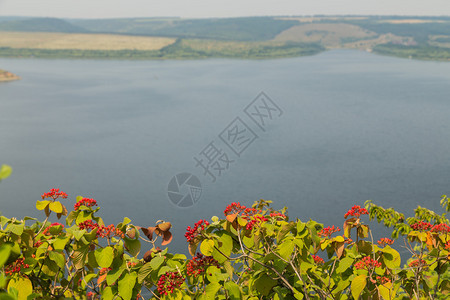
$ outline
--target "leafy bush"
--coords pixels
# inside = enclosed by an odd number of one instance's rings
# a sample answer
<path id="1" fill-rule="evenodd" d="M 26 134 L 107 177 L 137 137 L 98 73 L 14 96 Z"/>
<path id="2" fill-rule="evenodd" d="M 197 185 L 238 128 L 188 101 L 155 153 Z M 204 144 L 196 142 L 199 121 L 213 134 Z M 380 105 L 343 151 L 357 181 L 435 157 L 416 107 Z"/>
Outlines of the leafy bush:
<path id="1" fill-rule="evenodd" d="M 100 209 L 95 200 L 78 196 L 73 209 L 69 212 L 66 206 L 68 195 L 58 189 L 52 189 L 36 202 L 36 208 L 44 213 L 47 218 L 42 222 L 28 216 L 21 220 L 0 216 L 0 299 L 126 299 L 144 299 L 144 293 L 154 299 L 361 299 L 446 299 L 450 291 L 450 278 L 448 270 L 450 259 L 450 228 L 445 213 L 441 215 L 422 207 L 416 208 L 414 217 L 408 218 L 392 209 L 386 209 L 367 201 L 365 207 L 354 206 L 346 213 L 343 227 L 326 226 L 311 220 L 304 222 L 298 219 L 290 220 L 286 208 L 275 210 L 270 206 L 271 201 L 260 200 L 250 208 L 234 202 L 226 207 L 223 219 L 215 216 L 209 220 L 200 220 L 185 231 L 191 259 L 182 254 L 170 254 L 165 246 L 172 241 L 171 223 L 160 221 L 146 228 L 133 225 L 127 217 L 117 225 L 106 225 L 98 214 Z M 393 228 L 392 239 L 384 238 L 374 243 L 370 228 L 363 220 L 368 217 Z M 402 267 L 400 253 L 391 246 L 398 237 L 402 237 L 411 256 Z M 153 248 L 140 256 L 142 241 L 150 243 Z M 440 202 L 447 213 L 450 209 L 450 200 L 445 195 Z M 56 222 L 50 223 L 50 218 L 64 218 L 64 224 Z"/>

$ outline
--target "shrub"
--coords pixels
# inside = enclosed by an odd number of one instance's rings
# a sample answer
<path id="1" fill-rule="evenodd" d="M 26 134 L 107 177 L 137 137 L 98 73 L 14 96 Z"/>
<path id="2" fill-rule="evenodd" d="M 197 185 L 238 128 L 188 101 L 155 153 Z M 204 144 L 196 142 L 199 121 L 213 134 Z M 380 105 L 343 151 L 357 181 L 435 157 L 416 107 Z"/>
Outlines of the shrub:
<path id="1" fill-rule="evenodd" d="M 441 215 L 422 207 L 416 208 L 414 217 L 408 218 L 392 209 L 386 209 L 367 201 L 365 207 L 354 206 L 346 213 L 342 228 L 333 225 L 326 227 L 314 221 L 291 220 L 286 209 L 274 210 L 270 201 L 260 200 L 250 208 L 234 202 L 226 207 L 223 218 L 213 216 L 210 221 L 200 220 L 185 231 L 191 259 L 182 254 L 170 254 L 165 246 L 172 241 L 171 222 L 159 221 L 149 227 L 134 226 L 127 217 L 117 225 L 106 225 L 98 215 L 100 208 L 95 200 L 78 196 L 72 211 L 67 210 L 68 195 L 58 189 L 52 189 L 36 202 L 36 208 L 44 213 L 47 218 L 42 222 L 28 216 L 21 220 L 0 216 L 0 299 L 126 299 L 144 299 L 144 293 L 155 299 L 396 299 L 446 299 L 450 291 L 450 278 L 448 270 L 450 262 L 450 228 L 445 213 Z M 369 226 L 364 222 L 365 218 L 374 219 L 393 229 L 392 239 L 385 237 L 374 243 Z M 401 236 L 411 256 L 402 266 L 400 253 L 390 246 Z M 141 240 L 150 243 L 153 248 L 140 256 Z M 450 209 L 450 199 L 443 195 L 441 203 L 447 213 Z M 65 219 L 65 223 L 49 222 L 50 218 Z"/>

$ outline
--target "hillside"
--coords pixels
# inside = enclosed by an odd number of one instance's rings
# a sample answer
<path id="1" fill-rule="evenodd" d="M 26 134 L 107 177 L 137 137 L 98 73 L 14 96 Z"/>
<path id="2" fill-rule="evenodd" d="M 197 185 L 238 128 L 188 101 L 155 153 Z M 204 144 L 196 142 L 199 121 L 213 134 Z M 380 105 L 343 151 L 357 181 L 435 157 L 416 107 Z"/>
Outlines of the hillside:
<path id="1" fill-rule="evenodd" d="M 94 20 L 75 20 L 70 22 L 75 25 L 83 28 L 92 32 L 129 34 L 138 35 L 163 36 L 182 38 L 199 38 L 223 40 L 255 41 L 268 40 L 273 38 L 281 32 L 297 24 L 296 20 L 283 20 L 270 17 L 246 17 L 244 18 L 208 19 L 187 19 L 165 18 L 114 19 Z"/>
<path id="2" fill-rule="evenodd" d="M 77 33 L 85 33 L 89 31 L 85 29 L 80 27 L 79 27 L 61 19 L 53 18 L 33 18 L 29 19 L 14 19 L 10 21 L 6 20 L 0 23 L 0 31 L 7 31 L 30 32 L 54 32 Z"/>
<path id="3" fill-rule="evenodd" d="M 85 20 L 75 19 L 64 20 L 48 18 L 38 18 L 26 19 L 11 17 L 0 17 L 0 56 L 7 57 L 82 58 L 171 59 L 204 58 L 215 57 L 250 58 L 269 58 L 288 57 L 315 54 L 328 49 L 357 49 L 387 55 L 418 59 L 450 61 L 450 17 L 409 17 L 387 16 L 316 16 L 312 17 L 254 17 L 211 19 L 149 18 Z"/>

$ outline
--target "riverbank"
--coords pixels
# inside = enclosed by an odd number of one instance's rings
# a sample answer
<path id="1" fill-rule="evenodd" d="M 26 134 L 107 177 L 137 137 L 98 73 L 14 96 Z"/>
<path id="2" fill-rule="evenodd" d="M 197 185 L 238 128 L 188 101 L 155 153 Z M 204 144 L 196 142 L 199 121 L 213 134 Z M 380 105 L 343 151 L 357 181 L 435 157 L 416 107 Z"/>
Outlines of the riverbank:
<path id="1" fill-rule="evenodd" d="M 20 77 L 10 72 L 3 70 L 0 69 L 0 82 L 2 82 L 18 80 L 20 79 Z"/>
<path id="2" fill-rule="evenodd" d="M 300 43 L 290 42 L 286 43 L 274 42 L 255 42 L 223 41 L 192 39 L 178 39 L 176 42 L 156 50 L 142 50 L 132 49 L 110 50 L 70 49 L 54 49 L 22 48 L 0 47 L 0 57 L 29 58 L 42 58 L 51 59 L 55 58 L 70 59 L 117 59 L 140 60 L 182 59 L 223 58 L 252 59 L 267 59 L 293 57 L 317 54 L 326 50 L 321 45 L 314 43 Z"/>

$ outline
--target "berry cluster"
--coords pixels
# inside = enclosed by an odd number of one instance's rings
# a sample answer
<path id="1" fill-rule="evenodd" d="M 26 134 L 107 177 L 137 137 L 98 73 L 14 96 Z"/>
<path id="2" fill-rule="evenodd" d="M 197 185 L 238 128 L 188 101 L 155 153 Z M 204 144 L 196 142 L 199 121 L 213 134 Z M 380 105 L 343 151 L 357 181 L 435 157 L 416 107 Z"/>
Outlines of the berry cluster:
<path id="1" fill-rule="evenodd" d="M 191 228 L 191 226 L 188 226 L 186 230 L 186 232 L 184 236 L 186 237 L 188 243 L 190 243 L 194 241 L 195 239 L 200 233 L 202 231 L 209 225 L 209 222 L 205 220 L 198 220 L 200 221 L 196 222 L 194 228 Z"/>
<path id="2" fill-rule="evenodd" d="M 86 296 L 88 300 L 95 300 L 100 299 L 100 296 L 91 291 L 87 293 Z"/>
<path id="3" fill-rule="evenodd" d="M 39 240 L 37 241 L 33 244 L 34 249 L 35 248 L 36 248 L 40 247 L 43 243 L 43 241 Z"/>
<path id="4" fill-rule="evenodd" d="M 263 216 L 255 215 L 256 216 L 252 216 L 250 221 L 247 223 L 246 228 L 248 230 L 252 230 L 255 225 L 256 225 L 260 226 L 262 222 L 268 221 L 268 219 L 267 218 Z"/>
<path id="5" fill-rule="evenodd" d="M 330 226 L 327 227 L 322 229 L 322 230 L 318 232 L 318 235 L 321 237 L 330 237 L 333 233 L 341 231 L 342 230 L 338 227 L 335 228 L 334 224 L 333 226 L 330 227 Z"/>
<path id="6" fill-rule="evenodd" d="M 388 238 L 381 238 L 377 243 L 382 246 L 388 245 L 392 245 L 394 242 L 394 241 Z"/>
<path id="7" fill-rule="evenodd" d="M 74 209 L 75 211 L 79 209 L 79 207 L 83 205 L 83 206 L 90 207 L 98 205 L 95 199 L 86 198 L 82 198 L 81 200 L 77 202 L 74 206 Z"/>
<path id="8" fill-rule="evenodd" d="M 433 227 L 433 225 L 427 222 L 421 221 L 418 222 L 410 225 L 410 227 L 414 230 L 428 230 Z"/>
<path id="9" fill-rule="evenodd" d="M 344 243 L 349 244 L 353 243 L 353 240 L 350 238 L 346 238 L 344 242 Z"/>
<path id="10" fill-rule="evenodd" d="M 104 268 L 100 269 L 99 274 L 99 275 L 103 275 L 113 269 L 110 267 L 108 268 Z"/>
<path id="11" fill-rule="evenodd" d="M 389 278 L 384 276 L 380 277 L 382 276 L 377 276 L 376 278 L 381 284 L 385 284 L 389 282 L 390 282 Z"/>
<path id="12" fill-rule="evenodd" d="M 91 220 L 87 220 L 85 221 L 78 224 L 78 225 L 81 230 L 87 229 L 91 229 L 91 230 L 95 229 L 99 227 L 99 225 L 95 223 Z"/>
<path id="13" fill-rule="evenodd" d="M 224 215 L 227 216 L 233 214 L 238 214 L 242 213 L 242 218 L 246 219 L 248 222 L 251 218 L 251 217 L 261 213 L 261 210 L 260 210 L 242 205 L 239 203 L 234 202 L 229 205 L 228 205 L 224 211 Z"/>
<path id="14" fill-rule="evenodd" d="M 246 207 L 241 205 L 242 204 L 234 202 L 229 205 L 228 205 L 224 211 L 224 215 L 226 216 L 232 214 L 238 214 L 242 211 L 246 209 Z"/>
<path id="15" fill-rule="evenodd" d="M 376 260 L 371 258 L 370 256 L 365 256 L 365 257 L 356 263 L 355 264 L 356 269 L 366 269 L 368 270 L 373 269 L 379 267 L 381 267 L 382 264 Z"/>
<path id="16" fill-rule="evenodd" d="M 168 295 L 168 292 L 173 293 L 175 289 L 177 289 L 183 284 L 184 280 L 184 278 L 177 272 L 166 272 L 160 277 L 157 284 L 157 288 L 158 292 L 162 295 Z"/>
<path id="17" fill-rule="evenodd" d="M 442 224 L 437 224 L 433 226 L 431 230 L 432 232 L 443 233 L 450 233 L 450 226 L 444 223 L 440 223 Z"/>
<path id="18" fill-rule="evenodd" d="M 351 216 L 359 218 L 360 216 L 361 215 L 368 214 L 368 213 L 367 209 L 363 208 L 362 208 L 358 205 L 354 205 L 344 216 L 344 218 L 348 218 L 346 217 Z"/>
<path id="19" fill-rule="evenodd" d="M 187 274 L 188 276 L 192 276 L 196 277 L 204 273 L 209 266 L 214 266 L 219 267 L 219 263 L 213 257 L 209 256 L 205 256 L 199 253 L 197 253 L 196 257 L 190 260 L 189 261 L 186 266 Z"/>
<path id="20" fill-rule="evenodd" d="M 55 226 L 62 226 L 60 227 L 64 228 L 64 225 L 60 223 L 52 223 L 51 225 L 46 228 L 43 232 L 44 235 L 48 235 L 50 234 L 49 232 L 50 228 L 54 227 Z"/>
<path id="21" fill-rule="evenodd" d="M 427 265 L 426 261 L 422 259 L 415 259 L 417 260 L 413 260 L 410 264 L 409 262 L 409 267 L 416 268 L 422 267 Z"/>
<path id="22" fill-rule="evenodd" d="M 128 268 L 132 268 L 136 266 L 137 265 L 139 264 L 136 262 L 127 262 L 127 266 Z"/>
<path id="23" fill-rule="evenodd" d="M 103 238 L 107 237 L 118 236 L 122 238 L 124 237 L 124 235 L 122 231 L 118 229 L 117 230 L 113 224 L 112 224 L 108 226 L 100 225 L 96 223 L 95 223 L 91 220 L 87 220 L 77 225 L 81 230 L 85 229 L 89 229 L 92 230 L 97 229 L 97 235 L 96 233 L 97 238 L 99 237 Z"/>
<path id="24" fill-rule="evenodd" d="M 277 212 L 271 212 L 269 216 L 271 217 L 285 219 L 287 218 L 287 216 L 281 213 Z"/>
<path id="25" fill-rule="evenodd" d="M 324 264 L 324 260 L 320 257 L 315 255 L 312 255 L 312 259 L 313 258 L 315 263 L 318 264 Z"/>
<path id="26" fill-rule="evenodd" d="M 50 189 L 50 192 L 46 193 L 45 192 L 42 196 L 41 195 L 42 199 L 51 198 L 54 200 L 58 199 L 59 198 L 65 199 L 69 196 L 67 194 L 62 191 L 59 191 L 59 189 Z"/>
<path id="27" fill-rule="evenodd" d="M 449 251 L 450 251 L 450 241 L 448 241 L 445 246 L 444 248 Z"/>
<path id="28" fill-rule="evenodd" d="M 24 258 L 19 258 L 14 262 L 10 264 L 5 267 L 5 274 L 8 276 L 10 276 L 21 271 L 22 268 L 29 268 L 29 265 L 24 263 Z"/>

